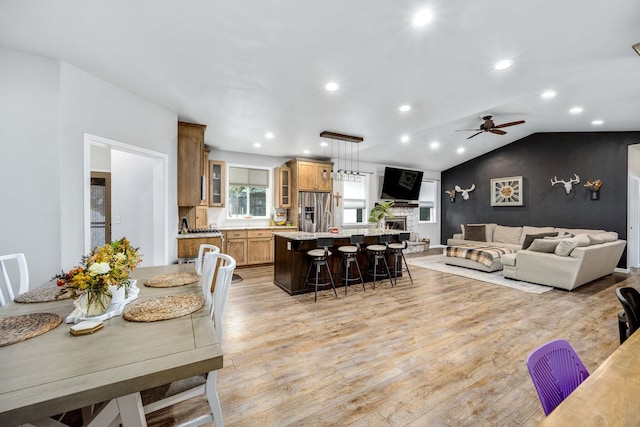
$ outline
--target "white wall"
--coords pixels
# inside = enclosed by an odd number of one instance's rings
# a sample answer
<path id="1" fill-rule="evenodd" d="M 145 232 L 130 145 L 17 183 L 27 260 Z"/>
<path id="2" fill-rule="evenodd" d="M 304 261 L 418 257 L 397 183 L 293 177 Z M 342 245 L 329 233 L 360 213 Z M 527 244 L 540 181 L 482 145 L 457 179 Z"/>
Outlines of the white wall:
<path id="1" fill-rule="evenodd" d="M 30 273 L 30 281 L 32 286 L 41 284 L 60 271 L 60 248 L 62 237 L 60 226 L 60 174 L 61 162 L 66 163 L 60 151 L 59 65 L 56 60 L 0 49 L 0 181 L 2 188 L 0 195 L 0 255 L 19 252 L 25 253 Z"/>
<path id="2" fill-rule="evenodd" d="M 169 159 L 169 234 L 174 237 L 178 221 L 177 206 L 177 115 L 70 65 L 55 60 L 8 50 L 0 49 L 0 177 L 3 187 L 0 209 L 0 253 L 24 252 L 28 258 L 32 287 L 40 285 L 62 269 L 67 269 L 77 264 L 83 254 L 83 134 L 88 133 L 167 154 Z M 177 244 L 171 238 L 170 260 L 177 259 Z"/>

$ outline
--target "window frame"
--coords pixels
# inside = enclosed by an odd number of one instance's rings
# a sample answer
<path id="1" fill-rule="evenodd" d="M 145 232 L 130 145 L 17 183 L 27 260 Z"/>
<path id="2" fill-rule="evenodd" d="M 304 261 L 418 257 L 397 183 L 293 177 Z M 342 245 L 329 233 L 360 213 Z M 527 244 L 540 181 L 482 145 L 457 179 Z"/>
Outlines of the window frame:
<path id="1" fill-rule="evenodd" d="M 265 166 L 240 164 L 226 163 L 226 184 L 227 198 L 225 210 L 225 215 L 227 220 L 244 219 L 248 219 L 267 220 L 271 218 L 271 214 L 273 201 L 273 168 Z M 259 186 L 245 185 L 246 189 L 253 188 L 265 188 L 265 216 L 254 216 L 249 213 L 251 207 L 249 194 L 247 194 L 247 213 L 243 214 L 231 214 L 231 188 L 240 186 L 238 185 L 232 184 L 230 177 L 230 168 L 262 170 L 267 172 L 267 186 L 265 187 Z"/>
<path id="2" fill-rule="evenodd" d="M 437 212 L 438 206 L 438 202 L 439 198 L 436 196 L 439 194 L 438 189 L 439 185 L 439 181 L 435 179 L 423 179 L 422 184 L 423 186 L 426 183 L 431 183 L 434 185 L 433 200 L 418 200 L 418 224 L 437 224 L 438 222 Z M 430 216 L 430 220 L 421 220 L 421 210 L 424 208 L 431 208 Z M 426 205 L 432 203 L 432 206 L 426 206 Z"/>
<path id="3" fill-rule="evenodd" d="M 366 227 L 368 224 L 368 217 L 369 187 L 369 177 L 366 173 L 362 176 L 363 192 L 364 199 L 349 199 L 343 198 L 341 203 L 342 223 L 343 227 Z M 345 211 L 350 210 L 357 210 L 361 208 L 345 208 L 346 200 L 363 200 L 364 202 L 362 209 L 362 222 L 345 222 Z M 344 189 L 344 184 L 348 182 L 343 182 L 343 193 L 347 193 Z M 357 211 L 356 213 L 356 219 L 357 217 Z"/>

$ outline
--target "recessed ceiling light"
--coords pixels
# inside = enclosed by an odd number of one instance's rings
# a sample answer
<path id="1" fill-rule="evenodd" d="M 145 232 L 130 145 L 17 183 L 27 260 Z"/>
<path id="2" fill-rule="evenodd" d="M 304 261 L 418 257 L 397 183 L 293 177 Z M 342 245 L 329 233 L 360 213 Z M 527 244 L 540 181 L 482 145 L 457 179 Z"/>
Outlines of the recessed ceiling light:
<path id="1" fill-rule="evenodd" d="M 438 141 L 434 141 L 430 143 L 430 148 L 432 149 L 436 149 L 440 147 L 440 143 Z"/>
<path id="2" fill-rule="evenodd" d="M 274 134 L 270 132 L 268 132 L 265 134 L 265 138 L 269 139 L 273 139 L 274 138 Z"/>
<path id="3" fill-rule="evenodd" d="M 541 96 L 544 99 L 549 99 L 554 98 L 557 94 L 555 91 L 549 90 L 542 93 Z"/>
<path id="4" fill-rule="evenodd" d="M 573 107 L 568 111 L 572 114 L 579 114 L 583 112 L 583 108 L 581 107 L 575 106 L 577 107 Z"/>
<path id="5" fill-rule="evenodd" d="M 403 135 L 401 138 L 401 142 L 405 143 L 409 141 L 410 139 L 411 138 L 407 135 Z"/>
<path id="6" fill-rule="evenodd" d="M 495 70 L 503 70 L 508 68 L 512 66 L 514 61 L 507 59 L 497 62 L 494 66 Z"/>
<path id="7" fill-rule="evenodd" d="M 401 105 L 399 108 L 399 111 L 403 112 L 407 112 L 407 111 L 411 110 L 411 106 L 406 104 L 405 105 Z"/>
<path id="8" fill-rule="evenodd" d="M 328 145 L 328 143 L 323 141 L 322 143 L 321 141 L 320 145 L 323 147 L 327 147 Z"/>
<path id="9" fill-rule="evenodd" d="M 325 85 L 325 89 L 328 91 L 336 91 L 339 87 L 340 86 L 336 83 L 334 82 L 330 82 Z"/>
<path id="10" fill-rule="evenodd" d="M 463 154 L 466 151 L 464 147 L 460 147 L 455 151 L 459 154 Z"/>
<path id="11" fill-rule="evenodd" d="M 594 125 L 598 126 L 603 124 L 605 122 L 602 120 L 596 119 L 598 120 L 594 120 L 590 123 L 593 125 Z"/>
<path id="12" fill-rule="evenodd" d="M 433 16 L 431 12 L 431 11 L 424 9 L 419 11 L 413 16 L 412 23 L 415 26 L 423 26 L 427 24 L 432 20 Z"/>
<path id="13" fill-rule="evenodd" d="M 257 148 L 261 147 L 261 144 L 258 142 L 256 142 L 252 145 Z"/>
<path id="14" fill-rule="evenodd" d="M 306 149 L 302 151 L 304 152 L 302 153 L 306 154 L 310 154 L 310 151 Z"/>

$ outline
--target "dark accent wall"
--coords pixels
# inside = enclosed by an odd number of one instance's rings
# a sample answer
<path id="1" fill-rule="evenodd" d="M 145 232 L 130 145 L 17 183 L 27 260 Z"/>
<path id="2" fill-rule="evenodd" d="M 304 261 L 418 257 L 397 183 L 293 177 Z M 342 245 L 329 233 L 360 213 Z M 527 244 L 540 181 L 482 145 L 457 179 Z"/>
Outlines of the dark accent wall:
<path id="1" fill-rule="evenodd" d="M 441 235 L 443 244 L 456 233 L 460 233 L 460 224 L 473 223 L 497 223 L 503 225 L 518 226 L 523 225 L 599 229 L 618 232 L 620 239 L 626 239 L 627 221 L 627 171 L 628 145 L 640 144 L 640 132 L 594 132 L 590 133 L 537 133 L 442 172 L 442 222 Z M 490 179 L 522 175 L 524 206 L 491 207 Z M 453 204 L 444 192 L 458 185 L 468 189 L 472 183 L 476 186 L 468 200 L 463 200 L 460 193 L 456 193 L 456 199 Z M 566 194 L 563 184 L 552 186 L 550 181 L 555 175 L 559 179 L 569 180 L 575 172 L 580 178 L 580 183 L 574 186 L 570 194 Z M 603 180 L 599 201 L 590 200 L 590 191 L 583 187 L 587 180 Z M 623 255 L 624 264 L 627 256 Z"/>

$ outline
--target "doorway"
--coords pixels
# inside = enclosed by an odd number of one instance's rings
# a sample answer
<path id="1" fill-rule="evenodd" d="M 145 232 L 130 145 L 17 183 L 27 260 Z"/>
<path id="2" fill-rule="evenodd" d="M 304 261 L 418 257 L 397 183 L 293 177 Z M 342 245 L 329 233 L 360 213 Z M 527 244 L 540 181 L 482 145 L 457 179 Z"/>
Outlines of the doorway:
<path id="1" fill-rule="evenodd" d="M 111 173 L 105 172 L 97 172 L 91 171 L 90 201 L 91 215 L 90 222 L 91 248 L 104 245 L 112 241 L 111 232 Z"/>
<path id="2" fill-rule="evenodd" d="M 89 253 L 92 247 L 92 175 L 99 173 L 109 174 L 109 209 L 105 209 L 105 234 L 107 222 L 110 225 L 110 239 L 105 235 L 105 242 L 126 237 L 143 253 L 141 266 L 165 265 L 169 263 L 168 209 L 168 155 L 128 144 L 89 134 L 84 134 L 84 225 L 83 229 L 85 253 Z M 107 220 L 107 212 L 111 219 Z"/>

